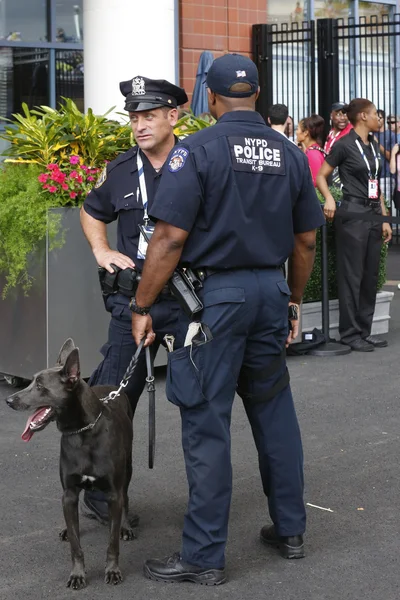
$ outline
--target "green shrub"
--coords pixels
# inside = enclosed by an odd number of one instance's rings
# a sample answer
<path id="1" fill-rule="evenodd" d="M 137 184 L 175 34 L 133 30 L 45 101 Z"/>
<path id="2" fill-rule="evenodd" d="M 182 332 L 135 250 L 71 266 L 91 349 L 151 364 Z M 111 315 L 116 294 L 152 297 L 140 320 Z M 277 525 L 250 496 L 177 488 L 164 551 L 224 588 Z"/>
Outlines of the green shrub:
<path id="1" fill-rule="evenodd" d="M 26 294 L 32 284 L 32 280 L 27 271 L 28 256 L 37 249 L 38 245 L 46 236 L 47 230 L 49 234 L 50 248 L 59 247 L 62 243 L 62 235 L 60 238 L 60 222 L 59 217 L 55 215 L 49 216 L 47 211 L 52 205 L 51 198 L 43 193 L 38 178 L 41 169 L 36 165 L 8 165 L 0 170 L 0 272 L 5 276 L 5 285 L 1 291 L 1 296 L 4 298 L 10 288 L 20 285 Z"/>

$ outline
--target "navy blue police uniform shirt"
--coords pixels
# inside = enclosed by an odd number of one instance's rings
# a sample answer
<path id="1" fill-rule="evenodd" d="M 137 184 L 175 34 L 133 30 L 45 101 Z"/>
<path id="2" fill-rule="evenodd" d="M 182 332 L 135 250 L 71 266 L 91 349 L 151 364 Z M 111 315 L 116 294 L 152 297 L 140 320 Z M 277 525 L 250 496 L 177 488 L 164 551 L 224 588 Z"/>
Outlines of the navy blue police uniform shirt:
<path id="1" fill-rule="evenodd" d="M 144 209 L 140 190 L 137 165 L 137 155 L 138 147 L 135 146 L 112 161 L 106 167 L 95 186 L 88 195 L 84 203 L 84 210 L 92 217 L 107 224 L 118 219 L 117 238 L 117 247 L 118 251 L 131 258 L 140 271 L 144 261 L 137 258 L 138 245 L 140 233 L 139 225 L 143 224 L 144 214 Z M 152 206 L 153 200 L 160 181 L 161 170 L 157 173 L 143 152 L 142 157 L 148 200 L 148 209 Z"/>
<path id="2" fill-rule="evenodd" d="M 251 111 L 236 111 L 224 114 L 214 126 L 187 137 L 172 150 L 164 166 L 163 176 L 150 212 L 153 220 L 161 220 L 189 232 L 182 254 L 180 264 L 194 268 L 208 267 L 220 269 L 269 267 L 282 265 L 293 251 L 294 234 L 314 230 L 325 222 L 320 204 L 317 198 L 306 156 L 291 142 L 267 126 L 259 113 Z"/>

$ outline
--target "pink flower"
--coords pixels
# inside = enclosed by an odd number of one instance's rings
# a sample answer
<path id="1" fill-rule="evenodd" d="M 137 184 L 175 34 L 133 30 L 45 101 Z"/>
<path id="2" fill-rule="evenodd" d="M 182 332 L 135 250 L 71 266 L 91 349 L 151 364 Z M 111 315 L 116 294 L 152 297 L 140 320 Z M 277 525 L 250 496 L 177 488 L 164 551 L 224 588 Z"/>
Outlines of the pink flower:
<path id="1" fill-rule="evenodd" d="M 69 188 L 68 184 L 64 183 L 62 183 L 61 186 L 63 190 L 68 190 Z"/>
<path id="2" fill-rule="evenodd" d="M 85 166 L 86 165 L 81 165 L 80 168 L 84 171 L 86 172 L 90 170 L 89 167 Z"/>
<path id="3" fill-rule="evenodd" d="M 70 192 L 70 194 L 69 194 L 71 199 L 75 199 L 77 195 L 77 193 L 75 192 Z"/>
<path id="4" fill-rule="evenodd" d="M 88 176 L 87 179 L 87 181 L 94 181 L 95 178 L 92 176 Z"/>
<path id="5" fill-rule="evenodd" d="M 75 165 L 79 163 L 79 156 L 75 155 L 71 155 L 69 160 L 70 162 L 70 164 Z"/>
<path id="6" fill-rule="evenodd" d="M 51 193 L 55 193 L 57 191 L 57 187 L 55 186 L 50 186 L 49 185 L 48 190 Z"/>
<path id="7" fill-rule="evenodd" d="M 72 171 L 70 174 L 70 178 L 75 179 L 78 177 L 78 174 L 76 170 Z"/>
<path id="8" fill-rule="evenodd" d="M 83 181 L 83 177 L 81 175 L 77 175 L 76 180 L 78 183 L 82 183 Z"/>
<path id="9" fill-rule="evenodd" d="M 48 178 L 48 174 L 43 173 L 38 176 L 38 181 L 42 183 L 46 183 L 46 182 Z"/>
<path id="10" fill-rule="evenodd" d="M 52 163 L 47 165 L 47 169 L 50 170 L 58 169 L 58 168 L 57 164 Z"/>

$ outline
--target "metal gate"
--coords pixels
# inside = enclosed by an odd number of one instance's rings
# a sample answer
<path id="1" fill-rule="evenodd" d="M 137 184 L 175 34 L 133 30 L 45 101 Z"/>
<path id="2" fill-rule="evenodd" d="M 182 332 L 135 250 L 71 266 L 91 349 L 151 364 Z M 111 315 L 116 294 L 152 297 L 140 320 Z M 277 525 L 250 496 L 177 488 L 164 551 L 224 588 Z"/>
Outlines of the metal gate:
<path id="1" fill-rule="evenodd" d="M 332 103 L 339 100 L 348 102 L 355 97 L 366 97 L 388 115 L 400 116 L 400 13 L 390 18 L 386 15 L 359 19 L 323 19 L 301 23 L 253 25 L 253 58 L 259 69 L 261 91 L 257 108 L 262 115 L 267 117 L 268 107 L 275 103 L 286 103 L 295 122 L 317 111 L 328 123 Z"/>

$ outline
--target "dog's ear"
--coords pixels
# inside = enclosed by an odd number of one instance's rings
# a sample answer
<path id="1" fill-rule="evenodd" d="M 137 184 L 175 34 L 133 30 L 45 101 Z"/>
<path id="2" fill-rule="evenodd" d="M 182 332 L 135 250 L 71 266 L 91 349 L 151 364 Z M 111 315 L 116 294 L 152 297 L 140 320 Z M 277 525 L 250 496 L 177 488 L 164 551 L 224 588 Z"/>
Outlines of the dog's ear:
<path id="1" fill-rule="evenodd" d="M 68 356 L 75 347 L 74 341 L 70 338 L 68 338 L 64 343 L 60 350 L 56 365 L 57 364 L 59 366 L 63 366 Z"/>
<path id="2" fill-rule="evenodd" d="M 67 357 L 61 373 L 62 379 L 67 383 L 71 384 L 72 386 L 77 383 L 80 378 L 80 367 L 79 352 L 78 348 L 74 348 Z"/>

